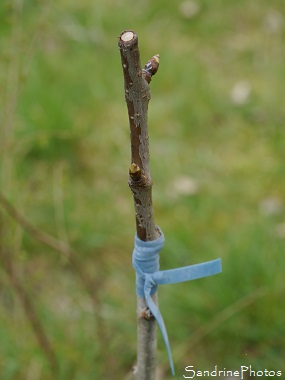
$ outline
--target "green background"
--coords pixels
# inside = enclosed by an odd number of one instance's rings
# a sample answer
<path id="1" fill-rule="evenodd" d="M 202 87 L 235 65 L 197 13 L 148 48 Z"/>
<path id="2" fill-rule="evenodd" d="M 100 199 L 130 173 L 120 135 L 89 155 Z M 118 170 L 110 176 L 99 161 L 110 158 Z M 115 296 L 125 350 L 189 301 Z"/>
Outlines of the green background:
<path id="1" fill-rule="evenodd" d="M 121 30 L 132 29 L 138 34 L 142 65 L 154 54 L 160 53 L 160 69 L 151 82 L 151 100 L 149 106 L 149 132 L 155 220 L 166 236 L 166 244 L 161 256 L 161 268 L 165 270 L 222 257 L 223 274 L 183 284 L 160 287 L 159 301 L 170 339 L 177 377 L 182 378 L 185 366 L 192 365 L 197 369 L 211 369 L 214 365 L 233 370 L 242 365 L 284 371 L 285 343 L 284 305 L 285 173 L 284 97 L 285 79 L 285 1 L 223 0 L 181 1 L 1 0 L 0 5 L 0 161 L 1 192 L 17 211 L 17 215 L 7 212 L 2 199 L 0 211 L 1 230 L 0 303 L 0 380 L 45 380 L 126 379 L 136 359 L 136 300 L 131 256 L 135 226 L 132 197 L 127 185 L 130 160 L 129 128 L 123 86 L 123 78 L 117 42 Z M 40 322 L 59 367 L 54 373 L 44 347 L 38 343 L 17 284 L 31 301 L 34 313 Z M 38 240 L 38 230 L 53 236 L 76 252 L 77 263 Z M 158 366 L 161 379 L 171 379 L 166 350 L 158 331 Z M 37 228 L 37 232 L 24 230 L 19 214 Z M 87 277 L 93 282 L 91 296 L 85 289 Z M 78 268 L 84 271 L 83 280 L 78 274 Z"/>

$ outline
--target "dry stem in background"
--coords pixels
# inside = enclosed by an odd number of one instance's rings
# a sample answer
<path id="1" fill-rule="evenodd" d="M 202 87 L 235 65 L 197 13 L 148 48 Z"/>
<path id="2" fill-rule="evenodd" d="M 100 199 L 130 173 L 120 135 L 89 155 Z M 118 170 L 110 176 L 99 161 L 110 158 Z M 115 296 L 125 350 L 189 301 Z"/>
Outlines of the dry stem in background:
<path id="1" fill-rule="evenodd" d="M 27 232 L 30 236 L 61 254 L 63 257 L 67 259 L 73 271 L 80 279 L 85 289 L 92 301 L 96 320 L 98 341 L 97 341 L 100 345 L 102 359 L 104 361 L 107 356 L 107 346 L 106 342 L 109 338 L 101 312 L 102 307 L 98 295 L 101 284 L 97 284 L 91 279 L 89 275 L 84 269 L 80 261 L 77 257 L 77 253 L 66 243 L 39 229 L 29 222 L 8 200 L 0 191 L 0 205 L 8 214 L 12 218 L 17 222 L 20 227 Z M 5 270 L 9 276 L 16 292 L 20 297 L 25 308 L 26 308 L 26 304 L 29 310 L 33 305 L 29 300 L 29 296 L 20 281 L 16 276 L 16 274 L 11 278 L 11 271 L 7 269 L 12 268 L 12 261 L 10 258 L 9 266 L 5 265 Z M 29 317 L 32 313 L 27 310 L 26 315 L 30 321 L 36 336 L 40 330 L 34 328 L 35 325 Z M 105 372 L 108 372 L 109 368 L 106 368 Z M 25 297 L 28 301 L 24 300 Z M 31 305 L 29 308 L 29 302 Z"/>

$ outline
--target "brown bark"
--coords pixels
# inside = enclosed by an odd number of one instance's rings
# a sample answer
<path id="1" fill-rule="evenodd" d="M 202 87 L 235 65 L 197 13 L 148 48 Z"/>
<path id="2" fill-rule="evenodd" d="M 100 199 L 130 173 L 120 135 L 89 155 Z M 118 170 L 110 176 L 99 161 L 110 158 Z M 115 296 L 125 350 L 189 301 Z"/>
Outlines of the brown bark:
<path id="1" fill-rule="evenodd" d="M 119 42 L 119 48 L 121 53 L 121 57 L 124 76 L 125 98 L 127 104 L 130 128 L 131 146 L 131 161 L 129 183 L 133 196 L 135 209 L 137 233 L 139 238 L 145 241 L 158 239 L 159 233 L 155 227 L 152 203 L 152 182 L 150 173 L 149 154 L 148 120 L 147 116 L 150 97 L 150 91 L 149 86 L 141 68 L 139 48 L 138 47 L 138 38 L 134 31 L 125 31 L 120 35 Z"/>
<path id="2" fill-rule="evenodd" d="M 152 182 L 150 173 L 149 152 L 148 121 L 148 105 L 150 98 L 150 92 L 149 85 L 151 74 L 146 71 L 141 69 L 140 56 L 138 44 L 138 37 L 134 31 L 123 31 L 119 37 L 119 46 L 121 57 L 124 79 L 125 98 L 127 105 L 130 129 L 131 147 L 131 164 L 129 170 L 129 186 L 132 192 L 134 202 L 136 221 L 136 229 L 138 237 L 144 241 L 156 240 L 159 236 L 159 230 L 155 227 L 152 199 Z M 145 299 L 138 297 L 137 303 L 138 321 L 138 341 L 137 366 L 134 377 L 138 380 L 155 380 L 156 367 L 156 322 L 153 317 L 149 317 L 149 311 L 146 306 Z M 157 292 L 153 297 L 154 300 L 157 304 Z"/>

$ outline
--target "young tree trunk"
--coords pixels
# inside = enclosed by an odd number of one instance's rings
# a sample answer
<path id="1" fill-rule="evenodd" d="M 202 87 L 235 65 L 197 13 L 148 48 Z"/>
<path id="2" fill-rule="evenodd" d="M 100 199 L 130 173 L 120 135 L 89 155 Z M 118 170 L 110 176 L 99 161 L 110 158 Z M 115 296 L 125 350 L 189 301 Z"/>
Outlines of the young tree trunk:
<path id="1" fill-rule="evenodd" d="M 152 182 L 150 173 L 149 156 L 148 118 L 147 115 L 150 96 L 149 84 L 151 77 L 156 71 L 151 65 L 151 59 L 149 62 L 148 70 L 141 70 L 140 56 L 138 45 L 138 37 L 134 31 L 123 31 L 119 37 L 119 47 L 120 51 L 124 77 L 125 100 L 127 104 L 130 128 L 131 146 L 131 164 L 129 170 L 129 186 L 133 195 L 135 211 L 137 236 L 144 241 L 150 241 L 158 239 L 160 235 L 159 229 L 155 226 L 152 202 Z M 137 358 L 137 366 L 135 370 L 135 376 L 136 380 L 155 380 L 156 364 L 156 322 L 148 308 L 144 298 L 137 297 L 138 333 Z M 157 292 L 152 296 L 156 305 L 158 299 Z M 158 61 L 154 60 L 158 65 Z"/>

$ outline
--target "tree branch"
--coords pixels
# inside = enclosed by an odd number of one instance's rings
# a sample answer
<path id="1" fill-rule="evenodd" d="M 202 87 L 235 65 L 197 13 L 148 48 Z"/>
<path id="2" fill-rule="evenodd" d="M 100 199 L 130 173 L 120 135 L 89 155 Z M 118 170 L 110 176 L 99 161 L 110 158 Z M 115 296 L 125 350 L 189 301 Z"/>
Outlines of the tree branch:
<path id="1" fill-rule="evenodd" d="M 119 48 L 121 53 L 121 57 L 124 76 L 125 94 L 125 99 L 127 104 L 130 128 L 131 146 L 131 160 L 129 184 L 133 195 L 136 215 L 136 224 L 138 237 L 145 241 L 158 239 L 159 233 L 155 226 L 153 213 L 151 189 L 152 183 L 150 174 L 148 132 L 148 121 L 147 117 L 148 107 L 148 103 L 150 99 L 150 93 L 149 86 L 145 77 L 145 71 L 141 71 L 140 56 L 138 45 L 138 38 L 134 31 L 125 31 L 121 33 L 119 40 Z"/>
<path id="2" fill-rule="evenodd" d="M 124 79 L 125 98 L 127 105 L 130 129 L 131 147 L 131 164 L 129 170 L 129 186 L 132 192 L 134 202 L 136 221 L 136 229 L 138 237 L 144 241 L 149 241 L 158 239 L 160 235 L 159 231 L 155 226 L 152 202 L 152 182 L 150 173 L 149 152 L 148 121 L 148 105 L 150 98 L 150 92 L 149 85 L 151 78 L 156 72 L 158 68 L 159 56 L 157 55 L 150 59 L 143 70 L 141 69 L 140 56 L 138 44 L 138 37 L 134 31 L 127 30 L 122 32 L 119 37 L 118 45 L 120 50 Z M 156 352 L 156 322 L 146 306 L 145 299 L 138 297 L 137 301 L 138 321 L 138 341 L 137 366 L 134 377 L 138 380 L 155 380 Z M 157 304 L 157 293 L 155 293 L 153 299 Z"/>

